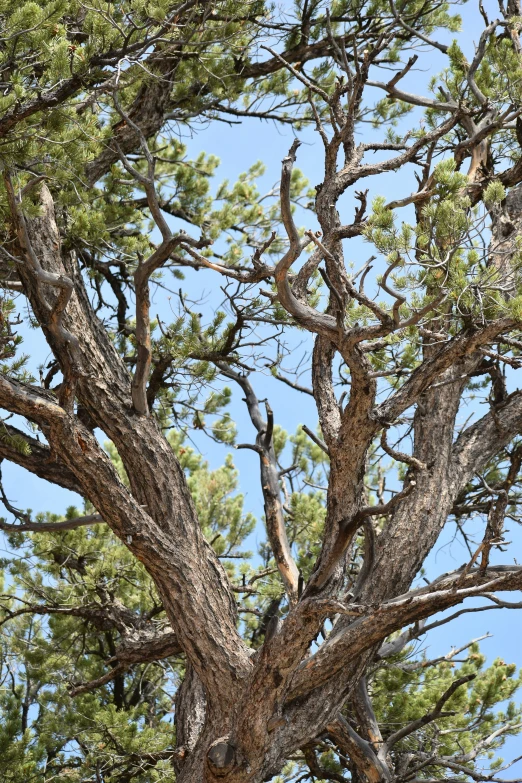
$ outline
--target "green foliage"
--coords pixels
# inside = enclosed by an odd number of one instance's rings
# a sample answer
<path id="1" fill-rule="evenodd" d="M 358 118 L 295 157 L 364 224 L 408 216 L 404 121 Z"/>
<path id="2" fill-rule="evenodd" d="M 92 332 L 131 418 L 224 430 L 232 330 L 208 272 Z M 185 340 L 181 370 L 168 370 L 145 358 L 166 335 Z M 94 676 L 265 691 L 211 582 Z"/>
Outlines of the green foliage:
<path id="1" fill-rule="evenodd" d="M 506 731 L 500 734 L 497 741 L 487 746 L 484 752 L 486 758 L 493 758 L 495 750 L 502 746 L 506 736 L 518 735 L 521 712 L 510 699 L 522 683 L 522 672 L 517 675 L 516 667 L 498 658 L 485 668 L 485 656 L 481 654 L 477 643 L 472 643 L 464 660 L 459 666 L 452 660 L 455 656 L 454 649 L 440 662 L 430 662 L 424 652 L 418 657 L 411 646 L 389 661 L 386 666 L 378 670 L 372 682 L 372 701 L 387 735 L 394 733 L 399 726 L 418 720 L 431 710 L 456 679 L 473 674 L 474 679 L 458 688 L 444 705 L 444 712 L 449 714 L 439 719 L 436 726 L 429 724 L 399 741 L 394 753 L 405 754 L 421 747 L 428 755 L 430 750 L 444 756 L 468 752 L 500 728 L 507 725 Z"/>
<path id="2" fill-rule="evenodd" d="M 28 358 L 24 355 L 16 355 L 18 347 L 22 344 L 22 339 L 21 335 L 17 334 L 15 328 L 20 321 L 14 317 L 15 309 L 15 304 L 13 300 L 5 295 L 5 292 L 0 292 L 0 372 L 20 380 L 29 380 L 30 376 L 26 373 L 24 368 Z"/>
<path id="3" fill-rule="evenodd" d="M 297 130 L 323 122 L 330 134 L 333 121 L 325 96 L 339 89 L 338 68 L 332 56 L 316 56 L 329 34 L 354 46 L 364 27 L 376 32 L 363 58 L 391 22 L 389 0 L 296 1 L 292 21 L 277 27 L 279 11 L 260 2 L 199 4 L 181 24 L 169 0 L 129 0 L 122 3 L 1 0 L 0 10 L 3 44 L 0 48 L 0 120 L 26 106 L 24 116 L 3 139 L 2 156 L 27 219 L 40 216 L 39 181 L 45 181 L 53 196 L 64 253 L 76 260 L 116 349 L 132 371 L 137 361 L 133 277 L 141 261 L 153 253 L 159 241 L 145 186 L 117 156 L 95 185 L 87 177 L 88 166 L 105 154 L 126 125 L 113 98 L 117 72 L 120 103 L 133 113 L 150 86 L 168 82 L 157 51 L 181 52 L 165 103 L 171 107 L 161 127 L 149 135 L 158 203 L 172 228 L 203 237 L 197 252 L 177 247 L 150 280 L 151 296 L 166 291 L 172 316 L 151 314 L 151 408 L 184 470 L 203 533 L 231 579 L 238 608 L 238 627 L 253 652 L 262 645 L 270 616 L 284 617 L 289 609 L 272 548 L 253 514 L 245 512 L 238 472 L 230 455 L 213 469 L 196 447 L 202 434 L 224 447 L 236 446 L 232 384 L 261 370 L 272 384 L 297 349 L 284 341 L 284 330 L 294 322 L 278 299 L 271 269 L 288 249 L 277 185 L 266 185 L 267 162 L 258 160 L 233 183 L 220 177 L 218 151 L 193 155 L 187 138 L 202 122 L 265 112 Z M 135 627 L 164 631 L 168 624 L 161 602 L 143 566 L 104 524 L 58 532 L 8 532 L 9 553 L 1 562 L 0 640 L 0 776 L 2 783 L 36 781 L 173 783 L 175 694 L 187 665 L 181 654 L 112 671 L 117 648 L 132 640 Z M 504 129 L 491 131 L 488 153 L 497 171 L 477 198 L 466 172 L 469 153 L 459 124 L 414 160 L 422 192 L 391 202 L 378 195 L 357 224 L 375 256 L 359 278 L 360 292 L 337 317 L 354 327 L 382 324 L 390 320 L 397 326 L 366 357 L 380 391 L 399 388 L 419 365 L 426 343 L 443 323 L 448 338 L 503 316 L 522 322 L 521 238 L 514 239 L 509 296 L 503 296 L 501 275 L 484 250 L 487 223 L 508 195 L 498 173 L 520 158 L 517 118 Z M 426 716 L 458 675 L 476 675 L 447 701 L 445 715 L 402 738 L 392 751 L 396 762 L 414 752 L 464 753 L 502 728 L 483 754 L 491 760 L 506 738 L 518 733 L 521 713 L 513 698 L 522 676 L 499 658 L 488 667 L 476 644 L 457 667 L 450 657 L 433 663 L 411 646 L 389 660 L 378 660 L 369 677 L 374 709 L 387 739 L 399 727 Z M 276 423 L 272 435 L 289 544 L 304 582 L 309 579 L 320 552 L 328 499 L 329 460 L 324 450 L 300 428 L 292 435 Z M 455 102 L 464 118 L 481 117 L 479 91 L 498 112 L 518 112 L 522 103 L 522 66 L 506 26 L 500 36 L 489 39 L 470 90 L 469 65 L 457 38 L 448 48 L 446 68 L 431 81 L 433 95 Z M 357 133 L 381 129 L 389 148 L 399 151 L 420 140 L 441 121 L 441 109 L 429 106 L 406 137 L 402 130 L 418 105 L 388 94 L 360 105 L 354 117 Z M 19 304 L 7 291 L 0 299 L 0 374 L 25 382 L 31 380 L 16 329 Z M 370 450 L 362 494 L 369 505 L 386 502 L 411 468 L 386 456 L 377 439 Z M 462 29 L 452 4 L 404 0 L 399 11 L 423 37 Z M 300 169 L 292 169 L 291 205 L 301 238 L 314 213 L 316 193 Z M 249 80 L 243 74 L 260 60 L 258 42 L 272 39 L 292 54 L 305 51 L 303 59 Z M 199 274 L 198 290 L 205 290 L 208 268 L 230 275 L 217 286 L 213 277 L 209 315 L 178 286 L 180 281 Z M 0 185 L 4 269 L 16 278 L 12 218 L 4 185 Z M 391 38 L 379 62 L 402 69 L 411 49 L 405 27 Z M 346 595 L 354 587 L 364 559 L 362 532 L 348 553 Z M 307 281 L 306 305 L 323 310 L 328 297 L 317 267 Z M 322 770 L 339 776 L 347 770 L 323 740 L 316 755 Z M 0 442 L 20 456 L 30 456 L 29 443 L 0 423 Z M 486 466 L 482 480 L 495 489 L 506 477 L 505 453 Z M 337 386 L 352 389 L 351 368 L 340 362 L 334 366 Z M 305 763 L 296 754 L 279 780 L 299 779 Z M 148 173 L 147 159 L 137 148 L 128 157 L 141 178 Z M 466 489 L 470 508 L 485 500 L 474 478 Z M 105 447 L 126 486 L 129 481 L 113 443 Z M 469 392 L 495 391 L 490 377 L 468 383 Z M 62 97 L 33 112 L 26 108 L 58 89 Z M 58 365 L 41 368 L 42 385 L 49 389 Z M 395 427 L 398 444 L 410 436 L 406 417 Z M 59 521 L 56 514 L 24 515 L 39 523 Z M 102 679 L 97 686 L 71 696 L 73 686 Z M 427 763 L 420 774 L 437 778 L 444 773 Z M 454 514 L 459 523 L 473 514 L 463 504 Z M 497 348 L 518 358 L 521 347 L 505 345 Z M 376 534 L 385 526 L 385 515 L 375 517 Z M 64 519 L 75 519 L 83 510 L 69 508 Z M 479 761 L 468 762 L 471 779 Z M 363 296 L 364 280 L 373 293 Z"/>
<path id="4" fill-rule="evenodd" d="M 490 183 L 486 189 L 485 189 L 483 197 L 485 203 L 489 204 L 489 203 L 493 204 L 501 202 L 505 198 L 506 192 L 504 187 L 500 181 L 494 181 Z"/>
<path id="5" fill-rule="evenodd" d="M 10 433 L 4 426 L 0 425 L 0 440 L 7 445 L 15 449 L 20 454 L 23 456 L 28 456 L 31 452 L 30 446 L 22 436 Z"/>
<path id="6" fill-rule="evenodd" d="M 173 698 L 185 665 L 179 658 L 134 667 L 95 691 L 71 697 L 68 691 L 74 683 L 91 681 L 106 674 L 106 662 L 125 635 L 124 626 L 100 620 L 107 604 L 128 609 L 141 619 L 151 618 L 158 629 L 166 623 L 154 587 L 144 568 L 103 524 L 61 532 L 49 533 L 11 534 L 9 543 L 17 548 L 14 556 L 3 561 L 1 570 L 7 586 L 1 600 L 0 622 L 28 603 L 50 607 L 48 616 L 21 614 L 4 626 L 0 654 L 0 751 L 2 755 L 2 781 L 20 783 L 29 775 L 58 774 L 60 778 L 79 782 L 97 770 L 129 771 L 144 783 L 174 780 L 167 752 L 173 741 Z M 172 430 L 168 437 L 188 477 L 189 486 L 207 539 L 225 563 L 231 579 L 237 579 L 236 558 L 247 559 L 252 555 L 241 546 L 256 524 L 253 515 L 243 513 L 243 496 L 237 493 L 237 472 L 229 456 L 222 467 L 212 471 L 192 448 L 184 445 L 181 436 Z M 35 520 L 43 524 L 60 520 L 57 514 L 39 514 Z M 107 447 L 124 479 L 123 467 L 111 444 Z M 72 520 L 82 512 L 72 506 L 64 517 Z M 151 763 L 140 772 L 143 754 L 150 754 Z M 29 712 L 24 719 L 24 702 Z M 77 613 L 67 614 L 75 606 Z"/>

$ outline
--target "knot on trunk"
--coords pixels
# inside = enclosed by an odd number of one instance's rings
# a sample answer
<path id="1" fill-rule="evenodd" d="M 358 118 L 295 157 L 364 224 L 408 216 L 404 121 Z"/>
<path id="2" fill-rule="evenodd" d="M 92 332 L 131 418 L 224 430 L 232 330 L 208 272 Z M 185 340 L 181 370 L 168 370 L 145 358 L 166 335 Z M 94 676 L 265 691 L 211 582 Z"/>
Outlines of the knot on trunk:
<path id="1" fill-rule="evenodd" d="M 219 776 L 226 776 L 235 765 L 235 750 L 234 746 L 230 744 L 227 737 L 222 737 L 215 741 L 211 746 L 207 754 L 208 763 L 214 775 Z"/>

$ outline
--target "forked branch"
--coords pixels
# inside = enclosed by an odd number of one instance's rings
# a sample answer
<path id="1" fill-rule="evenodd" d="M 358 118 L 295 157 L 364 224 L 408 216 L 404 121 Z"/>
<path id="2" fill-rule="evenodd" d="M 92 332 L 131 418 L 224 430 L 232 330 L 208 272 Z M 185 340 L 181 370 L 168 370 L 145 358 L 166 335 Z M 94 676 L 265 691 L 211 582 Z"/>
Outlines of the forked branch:
<path id="1" fill-rule="evenodd" d="M 272 551 L 290 603 L 294 604 L 298 598 L 299 573 L 292 554 L 287 534 L 279 480 L 279 469 L 273 443 L 273 433 L 274 421 L 273 412 L 268 402 L 265 403 L 267 415 L 266 421 L 262 415 L 257 397 L 247 375 L 235 371 L 223 361 L 216 361 L 216 365 L 224 376 L 236 382 L 244 392 L 246 405 L 251 421 L 257 432 L 256 440 L 252 447 L 259 455 L 261 478 L 261 484 L 264 502 L 266 528 Z"/>
<path id="2" fill-rule="evenodd" d="M 150 318 L 150 299 L 149 282 L 151 277 L 169 258 L 176 247 L 183 244 L 200 248 L 210 243 L 206 240 L 193 240 L 182 232 L 174 236 L 163 214 L 155 185 L 155 159 L 149 148 L 147 141 L 140 127 L 132 121 L 123 110 L 119 101 L 116 82 L 113 97 L 115 108 L 127 125 L 132 128 L 139 138 L 141 148 L 147 163 L 147 175 L 143 174 L 132 165 L 122 150 L 118 148 L 121 162 L 125 168 L 144 189 L 148 207 L 152 217 L 162 236 L 162 240 L 160 244 L 148 259 L 139 258 L 138 266 L 134 274 L 136 301 L 136 325 L 135 334 L 137 359 L 131 386 L 132 399 L 135 410 L 140 414 L 146 416 L 149 412 L 147 388 L 152 362 L 152 352 Z"/>

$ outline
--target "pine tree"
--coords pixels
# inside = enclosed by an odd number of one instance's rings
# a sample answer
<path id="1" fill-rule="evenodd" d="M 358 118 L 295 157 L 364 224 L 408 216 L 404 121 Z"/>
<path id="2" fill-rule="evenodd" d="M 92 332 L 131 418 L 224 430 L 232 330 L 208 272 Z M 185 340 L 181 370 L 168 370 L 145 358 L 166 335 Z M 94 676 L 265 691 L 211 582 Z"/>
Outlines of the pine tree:
<path id="1" fill-rule="evenodd" d="M 522 393 L 515 387 L 522 346 L 522 74 L 519 0 L 475 12 L 483 31 L 469 58 L 454 4 L 424 0 L 297 3 L 290 14 L 257 2 L 37 2 L 1 5 L 0 134 L 2 141 L 0 297 L 0 457 L 80 496 L 84 505 L 60 515 L 16 508 L 0 483 L 10 553 L 1 561 L 0 781 L 62 781 L 98 783 L 317 781 L 499 781 L 508 766 L 497 753 L 522 727 L 514 696 L 521 679 L 514 665 L 499 658 L 486 667 L 476 639 L 433 660 L 419 647 L 431 630 L 466 613 L 520 606 L 505 594 L 522 588 L 522 572 L 507 541 L 506 519 L 517 524 L 522 456 Z M 265 193 L 260 181 L 271 161 L 256 162 L 234 183 L 219 184 L 219 148 L 192 158 L 179 130 L 245 119 L 290 127 L 296 136 L 280 167 L 280 185 Z M 462 568 L 422 582 L 417 579 L 442 530 L 454 528 L 470 552 Z M 303 397 L 313 400 L 318 416 L 290 435 L 262 395 L 267 376 L 299 405 Z M 246 511 L 231 449 L 250 449 L 258 462 L 263 520 Z M 296 165 L 301 135 L 313 131 L 322 142 L 325 175 L 314 190 Z M 223 466 L 213 470 L 193 445 L 207 436 L 223 448 Z M 25 356 L 23 338 L 31 327 L 40 331 L 52 356 Z M 222 304 L 195 299 L 190 281 L 197 275 L 209 282 Z M 393 201 L 379 195 L 383 176 L 395 173 Z M 238 422 L 245 411 L 255 431 L 254 442 Z M 423 88 L 435 60 L 443 66 Z M 253 530 L 262 541 L 251 553 Z"/>

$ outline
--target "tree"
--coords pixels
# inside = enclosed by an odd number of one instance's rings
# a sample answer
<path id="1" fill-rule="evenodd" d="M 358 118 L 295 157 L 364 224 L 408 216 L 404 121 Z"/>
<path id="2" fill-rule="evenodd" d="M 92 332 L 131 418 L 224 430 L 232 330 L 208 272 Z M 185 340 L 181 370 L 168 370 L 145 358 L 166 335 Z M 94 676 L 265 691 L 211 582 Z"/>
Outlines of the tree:
<path id="1" fill-rule="evenodd" d="M 83 497 L 86 510 L 37 517 L 3 502 L 15 520 L 1 524 L 20 554 L 9 561 L 2 603 L 4 636 L 1 746 L 9 780 L 192 781 L 334 780 L 339 781 L 499 780 L 482 762 L 522 727 L 516 706 L 496 710 L 518 687 L 514 667 L 499 659 L 487 669 L 474 641 L 456 672 L 451 655 L 431 661 L 415 655 L 413 641 L 465 611 L 518 607 L 504 593 L 522 588 L 522 569 L 505 550 L 505 519 L 518 520 L 522 392 L 510 389 L 521 360 L 522 108 L 518 1 L 501 2 L 498 19 L 479 6 L 484 29 L 470 59 L 458 45 L 459 18 L 446 3 L 416 0 L 298 5 L 292 18 L 269 12 L 261 2 L 106 3 L 6 2 L 2 7 L 2 288 L 1 457 Z M 209 183 L 218 161 L 210 155 L 190 161 L 174 130 L 201 122 L 239 121 L 245 116 L 292 126 L 297 134 L 314 128 L 324 147 L 324 178 L 312 194 L 297 168 L 298 135 L 282 161 L 280 188 L 262 196 L 256 185 L 260 165 L 212 196 Z M 188 444 L 187 437 L 198 430 L 226 445 L 252 449 L 258 457 L 267 537 L 256 562 L 240 549 L 255 521 L 243 513 L 232 460 L 213 473 Z M 314 398 L 318 432 L 306 425 L 290 438 L 258 396 L 259 374 L 268 372 L 293 394 Z M 445 525 L 455 525 L 470 549 L 463 567 L 420 586 L 411 586 Z M 53 356 L 36 381 L 20 349 L 20 321 L 40 330 Z M 196 271 L 223 288 L 223 307 L 213 315 L 182 286 Z M 229 403 L 235 388 L 256 431 L 255 443 L 237 443 Z M 405 89 L 437 56 L 443 68 L 420 95 Z M 287 358 L 303 338 L 313 344 L 310 361 L 289 372 Z M 151 310 L 151 296 L 171 293 L 172 324 Z M 400 172 L 393 202 L 379 196 L 380 175 Z M 459 413 L 472 397 L 488 403 L 462 424 Z M 481 541 L 472 539 L 469 522 L 482 519 Z M 464 603 L 443 620 L 428 618 Z M 345 256 L 363 263 L 352 270 Z"/>

